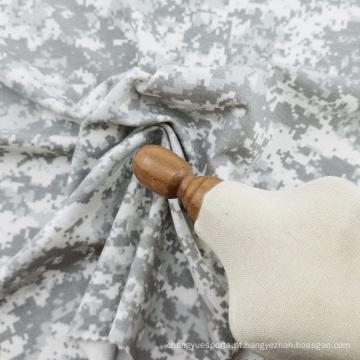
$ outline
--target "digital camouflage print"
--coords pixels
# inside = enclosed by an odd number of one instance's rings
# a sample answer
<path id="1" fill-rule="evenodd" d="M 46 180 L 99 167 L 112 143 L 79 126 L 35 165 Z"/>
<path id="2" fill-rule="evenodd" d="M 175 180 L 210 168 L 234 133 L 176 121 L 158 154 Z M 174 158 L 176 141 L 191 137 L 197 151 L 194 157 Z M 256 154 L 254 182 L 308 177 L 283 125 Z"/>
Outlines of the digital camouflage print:
<path id="1" fill-rule="evenodd" d="M 147 144 L 157 144 L 169 148 L 190 163 L 195 175 L 205 175 L 240 181 L 252 186 L 270 190 L 287 189 L 326 175 L 340 176 L 360 185 L 360 85 L 360 5 L 358 1 L 273 0 L 157 1 L 146 0 L 108 1 L 79 0 L 23 1 L 5 0 L 0 7 L 0 179 L 0 360 L 88 360 L 80 341 L 105 341 L 127 350 L 134 359 L 234 359 L 242 354 L 234 348 L 211 349 L 207 348 L 181 349 L 167 347 L 167 343 L 233 343 L 228 322 L 228 286 L 222 265 L 193 231 L 193 225 L 178 200 L 166 200 L 144 188 L 133 175 L 130 162 L 137 149 Z"/>

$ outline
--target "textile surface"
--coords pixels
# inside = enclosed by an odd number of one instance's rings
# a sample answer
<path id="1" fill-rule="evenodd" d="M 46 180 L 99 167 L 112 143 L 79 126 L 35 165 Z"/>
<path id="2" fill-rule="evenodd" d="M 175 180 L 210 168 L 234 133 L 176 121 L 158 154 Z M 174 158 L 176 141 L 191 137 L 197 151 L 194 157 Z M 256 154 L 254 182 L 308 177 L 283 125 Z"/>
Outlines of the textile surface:
<path id="1" fill-rule="evenodd" d="M 197 233 L 215 252 L 224 266 L 229 284 L 229 311 L 230 327 L 236 340 L 240 342 L 257 343 L 261 338 L 265 343 L 288 344 L 292 346 L 253 350 L 269 359 L 308 360 L 334 360 L 351 359 L 356 360 L 360 358 L 360 266 L 360 188 L 348 181 L 337 177 L 323 177 L 289 190 L 267 191 L 251 187 L 236 181 L 224 181 L 217 185 L 206 194 L 197 220 L 194 227 Z M 297 344 L 310 344 L 300 349 Z M 321 352 L 316 344 L 323 346 Z"/>
<path id="2" fill-rule="evenodd" d="M 228 285 L 221 263 L 194 233 L 192 223 L 177 200 L 168 201 L 146 190 L 131 173 L 131 159 L 137 149 L 145 144 L 157 144 L 169 148 L 189 162 L 196 175 L 213 175 L 268 190 L 287 189 L 324 175 L 341 176 L 358 185 L 360 181 L 359 80 L 360 4 L 356 1 L 323 1 L 297 0 L 286 3 L 274 0 L 218 1 L 132 1 L 4 0 L 0 7 L 0 162 L 1 169 L 0 198 L 0 358 L 33 360 L 64 359 L 84 360 L 88 358 L 79 344 L 84 340 L 108 342 L 128 351 L 134 359 L 222 359 L 236 357 L 236 348 L 170 348 L 167 343 L 234 343 L 228 320 Z"/>

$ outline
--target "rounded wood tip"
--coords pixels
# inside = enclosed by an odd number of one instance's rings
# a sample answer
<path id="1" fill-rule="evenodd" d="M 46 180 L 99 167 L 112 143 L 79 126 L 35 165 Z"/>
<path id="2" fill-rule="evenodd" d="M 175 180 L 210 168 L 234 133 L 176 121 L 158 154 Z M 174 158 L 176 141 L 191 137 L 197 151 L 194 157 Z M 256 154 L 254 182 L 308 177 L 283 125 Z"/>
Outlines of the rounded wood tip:
<path id="1" fill-rule="evenodd" d="M 204 177 L 206 176 L 195 177 L 192 173 L 191 166 L 181 158 L 171 151 L 163 147 L 155 145 L 148 145 L 139 149 L 135 154 L 132 163 L 133 171 L 137 179 L 149 189 L 162 196 L 169 199 L 180 198 L 190 217 L 194 222 L 197 219 L 205 194 L 223 180 L 216 177 Z"/>
<path id="2" fill-rule="evenodd" d="M 148 145 L 139 149 L 135 154 L 132 163 L 133 172 L 138 180 L 148 188 L 156 193 L 169 199 L 175 198 L 179 197 L 177 193 L 181 183 L 185 177 L 189 175 L 193 177 L 190 165 L 174 153 L 171 151 L 161 146 L 153 145 Z"/>

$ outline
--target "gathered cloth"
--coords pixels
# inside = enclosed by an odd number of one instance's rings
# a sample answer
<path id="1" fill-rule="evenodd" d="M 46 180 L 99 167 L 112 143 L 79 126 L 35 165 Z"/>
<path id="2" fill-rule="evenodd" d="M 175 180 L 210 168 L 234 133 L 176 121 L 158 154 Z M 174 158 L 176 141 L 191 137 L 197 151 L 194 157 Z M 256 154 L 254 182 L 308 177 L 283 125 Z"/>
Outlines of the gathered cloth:
<path id="1" fill-rule="evenodd" d="M 242 354 L 236 347 L 170 347 L 169 343 L 235 344 L 229 325 L 228 283 L 221 262 L 194 232 L 193 225 L 178 200 L 166 200 L 148 190 L 137 181 L 131 170 L 131 160 L 137 149 L 143 145 L 156 144 L 170 149 L 190 163 L 195 175 L 216 176 L 266 190 L 288 189 L 325 175 L 342 177 L 359 186 L 360 181 L 359 74 L 360 6 L 357 1 L 291 1 L 261 0 L 200 2 L 191 0 L 185 2 L 148 0 L 96 1 L 43 0 L 39 1 L 6 1 L 6 6 L 0 6 L 0 290 L 0 359 L 46 360 L 53 359 L 89 360 L 97 348 L 105 360 L 113 360 L 116 348 L 124 349 L 135 359 L 233 359 Z"/>

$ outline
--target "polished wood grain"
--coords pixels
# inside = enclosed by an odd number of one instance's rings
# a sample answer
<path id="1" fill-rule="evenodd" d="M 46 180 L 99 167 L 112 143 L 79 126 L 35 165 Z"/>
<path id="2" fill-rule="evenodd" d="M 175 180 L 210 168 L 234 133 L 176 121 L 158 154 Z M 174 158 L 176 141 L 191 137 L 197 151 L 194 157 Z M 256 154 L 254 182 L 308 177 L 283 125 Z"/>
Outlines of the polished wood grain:
<path id="1" fill-rule="evenodd" d="M 160 146 L 154 145 L 148 145 L 139 149 L 134 156 L 132 163 L 133 172 L 138 180 L 148 188 L 156 193 L 169 199 L 180 198 L 191 219 L 196 222 L 205 194 L 209 191 L 223 180 L 216 177 L 205 177 L 203 176 L 197 177 L 193 175 L 190 165 L 170 150 Z"/>

